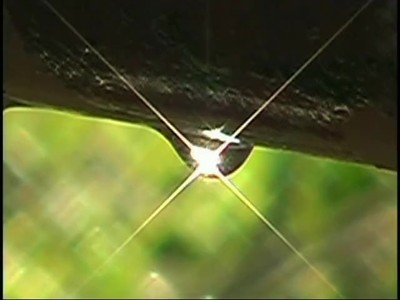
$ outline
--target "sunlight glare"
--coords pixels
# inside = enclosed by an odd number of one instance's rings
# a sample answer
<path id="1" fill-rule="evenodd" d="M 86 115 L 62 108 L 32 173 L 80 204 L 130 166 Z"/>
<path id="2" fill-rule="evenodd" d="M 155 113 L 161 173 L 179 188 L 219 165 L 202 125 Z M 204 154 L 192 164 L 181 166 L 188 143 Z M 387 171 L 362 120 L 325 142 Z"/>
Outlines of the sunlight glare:
<path id="1" fill-rule="evenodd" d="M 192 146 L 190 154 L 192 158 L 196 161 L 198 170 L 202 175 L 209 176 L 213 176 L 219 173 L 218 165 L 221 161 L 221 159 L 218 151 L 209 149 L 204 147 Z"/>

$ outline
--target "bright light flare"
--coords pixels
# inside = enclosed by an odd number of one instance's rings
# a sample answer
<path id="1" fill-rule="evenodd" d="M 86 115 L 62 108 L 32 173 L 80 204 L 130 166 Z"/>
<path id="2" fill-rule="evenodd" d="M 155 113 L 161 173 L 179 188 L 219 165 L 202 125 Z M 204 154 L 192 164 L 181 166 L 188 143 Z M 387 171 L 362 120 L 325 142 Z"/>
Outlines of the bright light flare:
<path id="1" fill-rule="evenodd" d="M 221 153 L 231 144 L 240 144 L 237 136 L 248 127 L 267 106 L 288 86 L 334 41 L 373 0 L 369 0 L 327 41 L 288 79 L 280 86 L 268 100 L 243 122 L 235 132 L 230 137 L 222 132 L 223 127 L 215 129 L 203 131 L 203 135 L 213 140 L 218 140 L 223 143 L 215 150 L 193 145 L 163 114 L 161 114 L 145 97 L 98 51 L 49 3 L 45 0 L 41 1 L 79 38 L 92 50 L 94 54 L 110 68 L 115 74 L 170 130 L 178 136 L 181 140 L 190 150 L 190 154 L 197 165 L 196 169 L 153 213 L 121 244 L 83 283 L 77 291 L 81 290 L 94 276 L 98 274 L 103 267 L 116 255 L 137 235 L 163 211 L 170 203 L 200 175 L 219 178 L 224 185 L 229 189 L 289 248 L 293 252 L 309 266 L 312 271 L 334 291 L 340 296 L 344 298 L 334 285 L 291 244 L 261 213 L 233 183 L 220 172 L 219 167 L 221 163 Z M 150 276 L 157 276 L 157 273 Z"/>
<path id="2" fill-rule="evenodd" d="M 222 142 L 237 144 L 240 144 L 240 140 L 237 138 L 230 135 L 228 135 L 222 132 L 223 127 L 219 127 L 221 128 L 210 129 L 204 130 L 202 131 L 203 135 L 213 140 L 218 140 Z"/>
<path id="3" fill-rule="evenodd" d="M 219 173 L 218 165 L 221 163 L 221 159 L 219 151 L 213 150 L 203 147 L 196 146 L 192 146 L 191 149 L 190 154 L 193 159 L 196 163 L 198 172 L 202 175 L 207 176 L 217 176 Z"/>

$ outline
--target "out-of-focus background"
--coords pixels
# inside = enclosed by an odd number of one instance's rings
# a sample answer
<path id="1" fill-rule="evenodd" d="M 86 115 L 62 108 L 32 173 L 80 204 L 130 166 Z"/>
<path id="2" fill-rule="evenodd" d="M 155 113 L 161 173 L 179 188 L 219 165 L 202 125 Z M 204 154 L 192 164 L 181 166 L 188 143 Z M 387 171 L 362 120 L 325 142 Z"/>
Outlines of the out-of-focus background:
<path id="1" fill-rule="evenodd" d="M 320 279 L 218 181 L 202 180 L 195 182 L 151 224 L 116 256 L 84 287 L 78 288 L 173 190 L 191 173 L 162 135 L 145 127 L 86 118 L 44 110 L 13 109 L 4 112 L 4 147 L 3 164 L 5 255 L 5 298 L 109 297 L 120 298 L 311 298 L 338 297 Z M 256 148 L 244 166 L 231 177 L 241 190 L 284 235 L 348 298 L 395 298 L 397 294 L 397 174 L 366 167 L 274 150 Z"/>

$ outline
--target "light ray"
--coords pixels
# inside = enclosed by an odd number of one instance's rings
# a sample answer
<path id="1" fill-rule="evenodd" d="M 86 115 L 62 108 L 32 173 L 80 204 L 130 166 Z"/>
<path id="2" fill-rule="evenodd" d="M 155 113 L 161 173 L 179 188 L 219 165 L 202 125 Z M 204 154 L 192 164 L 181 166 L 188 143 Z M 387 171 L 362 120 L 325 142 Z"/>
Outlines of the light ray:
<path id="1" fill-rule="evenodd" d="M 193 144 L 171 123 L 155 106 L 154 106 L 130 83 L 126 77 L 121 74 L 98 50 L 89 43 L 86 38 L 81 35 L 73 25 L 69 22 L 46 0 L 41 0 L 71 31 L 101 60 L 131 91 L 161 120 L 190 150 Z"/>
<path id="2" fill-rule="evenodd" d="M 287 247 L 308 266 L 321 280 L 325 283 L 338 295 L 342 298 L 345 298 L 341 292 L 311 263 L 295 246 L 286 239 L 283 235 L 271 222 L 266 219 L 263 215 L 247 197 L 226 177 L 222 173 L 217 174 L 217 176 L 224 185 L 248 208 L 256 215 L 258 219 L 272 231 Z"/>
<path id="3" fill-rule="evenodd" d="M 332 36 L 321 46 L 317 50 L 313 55 L 294 72 L 292 76 L 287 79 L 262 105 L 241 124 L 231 136 L 233 138 L 237 137 L 243 130 L 249 126 L 252 121 L 274 100 L 275 100 L 277 96 L 299 76 L 319 55 L 351 24 L 370 4 L 374 0 L 369 0 L 361 6 Z M 228 146 L 229 142 L 227 141 L 217 148 L 220 153 Z"/>
<path id="4" fill-rule="evenodd" d="M 174 192 L 155 209 L 151 215 L 144 220 L 141 224 L 130 236 L 126 238 L 124 242 L 117 248 L 114 251 L 102 264 L 98 266 L 86 280 L 75 290 L 74 294 L 78 293 L 81 289 L 89 283 L 96 275 L 100 273 L 105 266 L 142 231 L 170 204 L 172 203 L 174 199 L 190 185 L 200 174 L 200 173 L 197 169 L 189 175 L 174 191 Z"/>
<path id="5" fill-rule="evenodd" d="M 193 144 L 156 108 L 137 90 L 131 84 L 109 61 L 86 40 L 47 0 L 41 0 L 89 49 L 94 52 L 96 56 L 108 66 L 113 73 L 125 84 L 173 133 L 177 135 L 188 148 L 192 150 Z M 320 55 L 356 18 L 363 11 L 368 7 L 373 0 L 368 0 L 364 5 L 360 7 L 350 19 L 334 33 L 330 39 L 329 39 L 290 77 L 251 115 L 243 122 L 231 136 L 234 139 L 257 118 L 262 111 L 288 86 Z M 231 181 L 219 172 L 215 173 L 226 187 L 230 189 L 276 236 L 295 254 L 324 282 L 336 293 L 342 297 L 344 297 L 333 284 L 304 256 L 281 234 L 279 230 L 264 217 L 261 213 Z M 80 290 L 95 276 L 135 237 L 155 219 L 171 202 L 202 173 L 196 169 L 138 228 L 91 274 L 77 290 Z M 226 141 L 217 148 L 217 153 L 220 153 L 229 145 L 230 141 Z"/>

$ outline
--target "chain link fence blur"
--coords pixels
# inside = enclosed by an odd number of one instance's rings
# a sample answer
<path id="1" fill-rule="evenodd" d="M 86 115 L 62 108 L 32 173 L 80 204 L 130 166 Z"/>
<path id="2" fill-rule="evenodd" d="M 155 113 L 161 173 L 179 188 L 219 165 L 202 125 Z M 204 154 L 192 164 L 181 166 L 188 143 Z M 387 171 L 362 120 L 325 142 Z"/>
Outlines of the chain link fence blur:
<path id="1" fill-rule="evenodd" d="M 40 110 L 14 109 L 4 113 L 3 195 L 5 244 L 4 253 L 5 298 L 52 298 L 71 297 L 110 298 L 293 298 L 306 297 L 312 298 L 337 297 L 332 291 L 237 199 L 219 181 L 199 180 L 187 189 L 152 223 L 119 253 L 82 288 L 78 288 L 173 190 L 179 185 L 190 172 L 163 136 L 149 128 Z M 243 168 L 231 177 L 241 190 L 262 212 L 311 262 L 317 266 L 345 296 L 358 298 L 395 298 L 397 293 L 397 174 L 384 171 L 291 153 L 257 148 Z"/>

